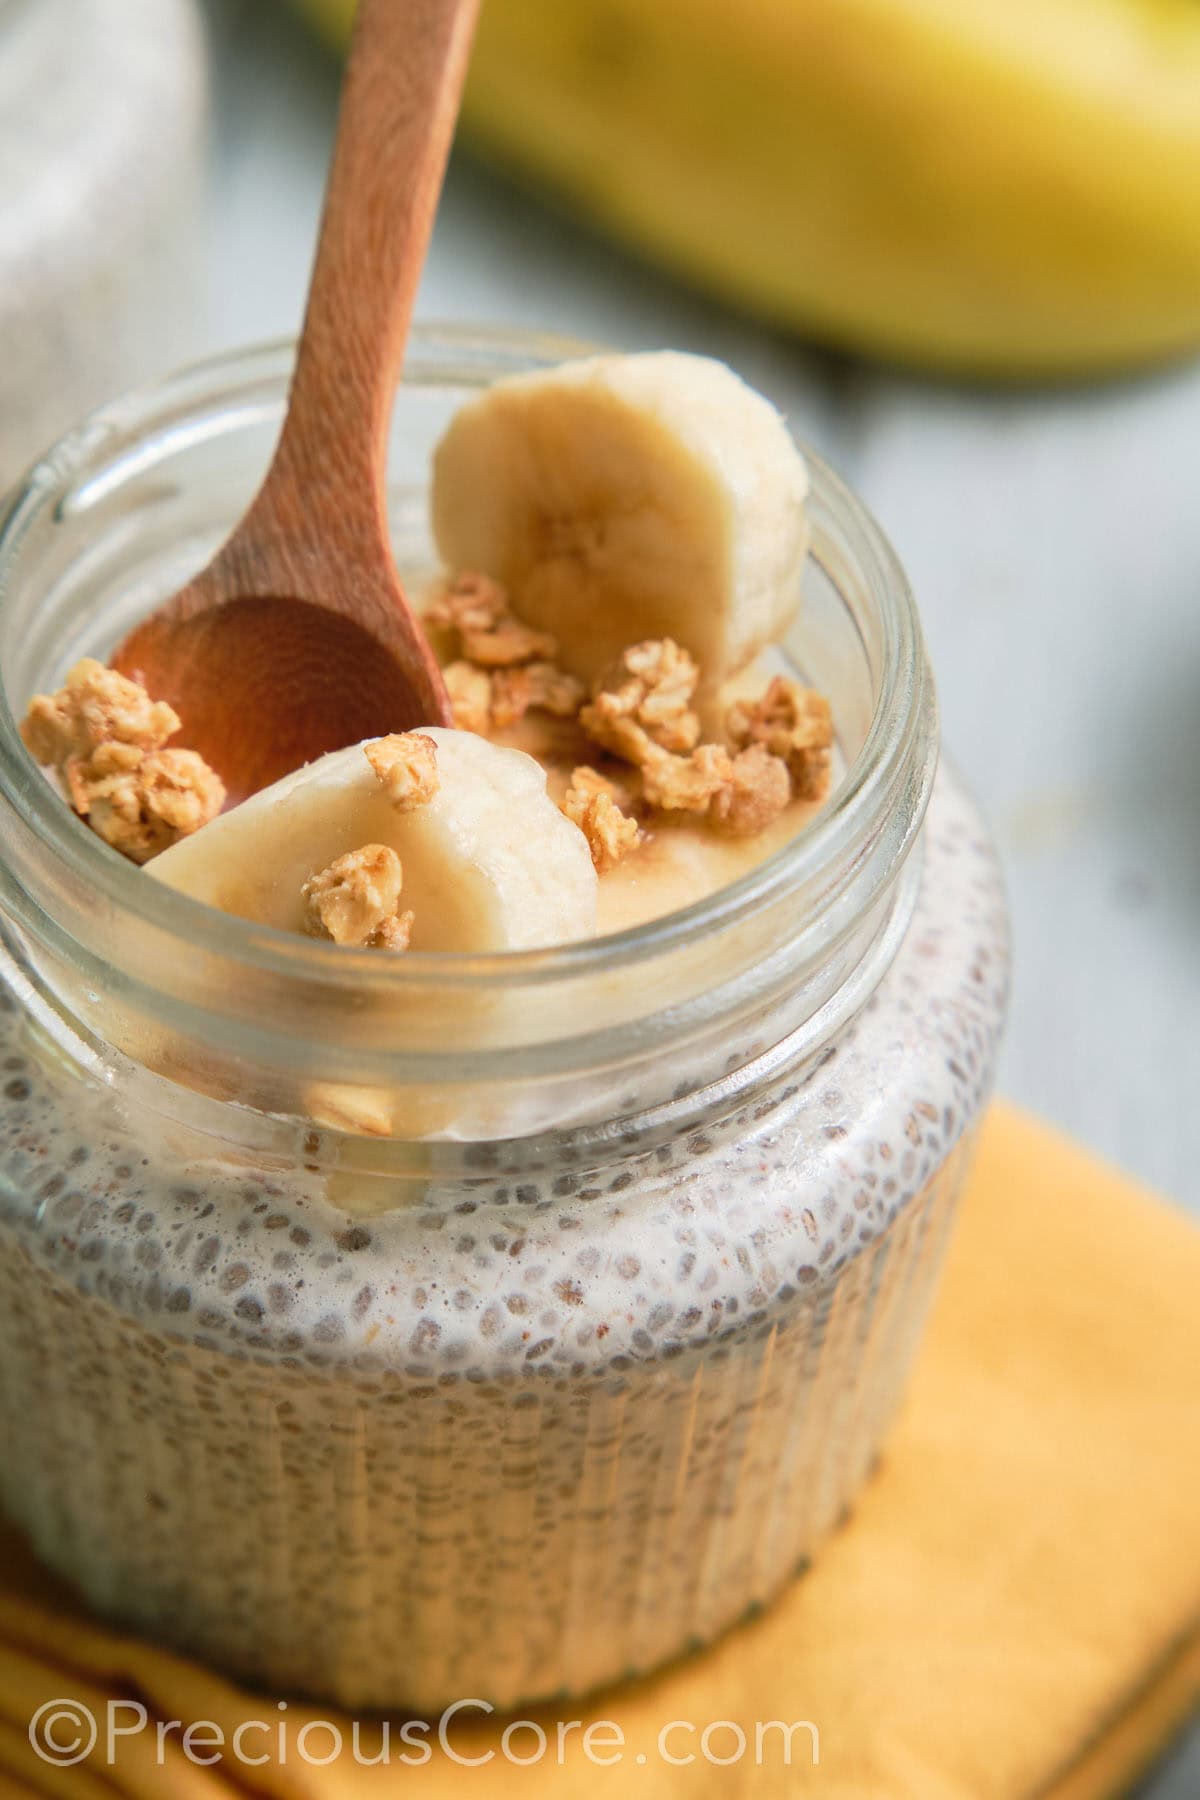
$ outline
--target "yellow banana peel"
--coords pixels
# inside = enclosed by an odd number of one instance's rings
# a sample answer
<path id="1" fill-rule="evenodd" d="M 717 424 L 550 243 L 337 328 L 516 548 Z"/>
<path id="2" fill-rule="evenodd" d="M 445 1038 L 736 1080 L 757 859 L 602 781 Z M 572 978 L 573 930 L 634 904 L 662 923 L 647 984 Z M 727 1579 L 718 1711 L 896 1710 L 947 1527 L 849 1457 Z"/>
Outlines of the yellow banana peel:
<path id="1" fill-rule="evenodd" d="M 497 161 L 559 193 L 577 212 L 705 288 L 768 319 L 834 344 L 940 369 L 990 377 L 1077 377 L 1180 354 L 1200 343 L 1200 4 L 1195 0 L 486 0 L 463 114 L 466 133 Z M 348 29 L 354 0 L 302 0 L 336 34 Z"/>

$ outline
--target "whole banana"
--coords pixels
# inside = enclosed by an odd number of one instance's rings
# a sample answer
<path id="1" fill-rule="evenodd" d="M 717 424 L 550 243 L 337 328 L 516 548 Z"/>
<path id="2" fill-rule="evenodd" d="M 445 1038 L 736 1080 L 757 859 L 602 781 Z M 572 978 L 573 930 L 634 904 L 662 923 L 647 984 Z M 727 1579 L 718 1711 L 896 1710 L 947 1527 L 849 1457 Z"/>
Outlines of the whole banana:
<path id="1" fill-rule="evenodd" d="M 487 0 L 463 114 L 468 134 L 497 161 L 557 191 L 573 209 L 714 293 L 821 340 L 902 361 L 987 377 L 1079 376 L 1179 354 L 1200 342 L 1200 9 L 1194 0 L 654 0 Z M 347 25 L 353 0 L 303 0 L 335 32 Z"/>

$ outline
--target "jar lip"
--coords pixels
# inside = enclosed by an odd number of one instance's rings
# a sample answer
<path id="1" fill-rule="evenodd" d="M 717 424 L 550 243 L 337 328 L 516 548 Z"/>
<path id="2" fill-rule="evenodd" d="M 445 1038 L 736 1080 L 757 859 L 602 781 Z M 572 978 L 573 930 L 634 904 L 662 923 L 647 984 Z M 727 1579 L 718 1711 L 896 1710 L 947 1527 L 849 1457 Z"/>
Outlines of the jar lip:
<path id="1" fill-rule="evenodd" d="M 137 920 L 258 974 L 303 980 L 316 988 L 354 988 L 381 998 L 429 981 L 444 989 L 542 986 L 621 968 L 692 944 L 833 871 L 895 791 L 932 706 L 932 689 L 915 602 L 895 552 L 867 509 L 819 454 L 801 442 L 814 488 L 850 532 L 864 572 L 883 595 L 881 670 L 874 712 L 861 747 L 826 806 L 787 845 L 728 885 L 682 909 L 616 933 L 550 948 L 473 954 L 418 950 L 398 959 L 321 943 L 234 917 L 153 881 L 80 825 L 27 754 L 5 692 L 0 688 L 0 806 L 8 806 L 92 893 Z M 202 360 L 158 384 L 133 391 L 98 411 L 56 443 L 18 485 L 0 521 L 0 618 L 6 605 L 7 572 L 37 516 L 68 501 L 91 465 L 110 453 L 137 454 L 165 432 L 187 439 L 187 418 L 221 396 L 287 373 L 294 354 L 294 340 L 282 339 Z M 600 345 L 533 332 L 429 324 L 413 329 L 405 385 L 480 385 L 478 371 L 461 362 L 472 355 L 505 358 L 516 368 L 599 352 Z M 927 757 L 916 776 L 923 791 L 915 814 L 919 822 L 933 777 L 933 757 Z"/>

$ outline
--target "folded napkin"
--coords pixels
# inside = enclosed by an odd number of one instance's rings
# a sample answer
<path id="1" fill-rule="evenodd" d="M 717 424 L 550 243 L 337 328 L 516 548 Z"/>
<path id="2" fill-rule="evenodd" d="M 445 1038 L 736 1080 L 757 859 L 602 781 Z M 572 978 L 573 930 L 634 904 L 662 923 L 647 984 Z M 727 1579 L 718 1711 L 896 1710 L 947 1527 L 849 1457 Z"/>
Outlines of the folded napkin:
<path id="1" fill-rule="evenodd" d="M 248 1694 L 195 1664 L 93 1624 L 34 1566 L 14 1534 L 0 1542 L 0 1798 L 27 1793 L 91 1800 L 163 1795 L 208 1800 L 251 1793 L 295 1800 L 456 1795 L 543 1797 L 639 1796 L 820 1796 L 824 1800 L 1097 1800 L 1123 1791 L 1200 1699 L 1200 1234 L 1186 1219 L 1032 1119 L 1001 1105 L 993 1109 L 909 1402 L 852 1520 L 777 1605 L 706 1652 L 638 1684 L 537 1713 L 547 1745 L 525 1724 L 502 1746 L 502 1724 L 465 1710 L 446 1729 L 452 1757 L 391 1721 L 388 1767 L 365 1765 L 384 1748 L 378 1723 L 358 1732 L 330 1709 Z M 100 1739 L 87 1761 L 56 1770 L 29 1746 L 28 1723 L 41 1705 L 69 1699 L 96 1717 Z M 194 1754 L 220 1758 L 205 1767 L 183 1753 L 176 1726 L 156 1749 L 154 1722 L 211 1723 L 191 1740 Z M 86 1715 L 49 1725 L 59 1746 L 86 1742 Z M 105 1766 L 106 1702 L 116 1698 L 117 1757 Z M 601 1733 L 557 1732 L 558 1721 L 612 1721 Z"/>

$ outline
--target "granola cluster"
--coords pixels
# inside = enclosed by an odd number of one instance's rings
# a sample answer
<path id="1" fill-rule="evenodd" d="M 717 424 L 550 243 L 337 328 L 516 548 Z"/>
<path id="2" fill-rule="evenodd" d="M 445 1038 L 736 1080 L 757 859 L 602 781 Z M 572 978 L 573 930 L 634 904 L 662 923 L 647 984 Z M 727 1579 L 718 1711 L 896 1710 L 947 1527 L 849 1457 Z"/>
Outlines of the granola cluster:
<path id="1" fill-rule="evenodd" d="M 439 779 L 435 741 L 424 733 L 410 732 L 389 735 L 364 745 L 366 758 L 392 805 L 399 811 L 407 811 L 428 803 L 438 791 Z"/>
<path id="2" fill-rule="evenodd" d="M 579 712 L 579 725 L 595 743 L 640 770 L 643 800 L 652 809 L 703 814 L 714 829 L 734 835 L 754 835 L 771 823 L 795 797 L 819 800 L 828 789 L 832 732 L 830 709 L 823 697 L 783 677 L 775 677 L 758 701 L 738 701 L 729 707 L 724 721 L 726 744 L 698 742 L 702 727 L 693 703 L 701 672 L 690 656 L 669 638 L 631 646 L 598 680 L 590 702 Z"/>
<path id="3" fill-rule="evenodd" d="M 505 589 L 489 578 L 472 572 L 459 575 L 431 605 L 426 617 L 433 626 L 457 632 L 462 658 L 483 668 L 504 668 L 554 656 L 558 647 L 553 637 L 529 628 L 512 614 Z"/>
<path id="4" fill-rule="evenodd" d="M 402 951 L 409 946 L 414 913 L 398 909 L 404 876 L 399 856 L 389 846 L 369 844 L 341 856 L 302 885 L 304 909 L 304 928 L 310 935 L 327 938 L 337 944 Z"/>
<path id="5" fill-rule="evenodd" d="M 736 701 L 726 713 L 725 728 L 731 744 L 739 750 L 755 745 L 786 764 L 793 792 L 800 798 L 819 801 L 827 793 L 830 771 L 830 751 L 833 739 L 831 711 L 828 700 L 820 694 L 777 675 L 757 702 Z"/>
<path id="6" fill-rule="evenodd" d="M 454 635 L 459 654 L 443 671 L 457 726 L 481 734 L 517 723 L 528 710 L 542 710 L 559 717 L 574 718 L 586 695 L 582 684 L 556 664 L 557 643 L 553 637 L 526 626 L 512 614 L 505 589 L 485 576 L 470 573 L 459 575 L 433 603 L 425 615 L 429 624 Z"/>
<path id="7" fill-rule="evenodd" d="M 585 835 L 597 873 L 603 874 L 641 844 L 645 835 L 634 818 L 623 812 L 617 786 L 588 765 L 574 768 L 570 783 L 561 803 L 561 810 Z"/>
<path id="8" fill-rule="evenodd" d="M 93 659 L 83 659 L 71 669 L 62 688 L 52 695 L 35 695 L 20 729 L 24 742 L 38 762 L 56 770 L 73 809 L 104 841 L 140 865 L 216 817 L 225 803 L 225 789 L 218 776 L 195 751 L 163 748 L 180 727 L 180 718 L 167 703 L 153 701 L 142 687 Z"/>
<path id="9" fill-rule="evenodd" d="M 700 679 L 700 670 L 690 655 L 670 638 L 646 641 L 627 648 L 617 662 L 598 678 L 591 701 L 580 712 L 580 724 L 589 737 L 617 756 L 639 765 L 647 762 L 652 747 L 676 754 L 692 752 L 700 740 L 700 718 L 690 705 Z"/>
<path id="10" fill-rule="evenodd" d="M 301 888 L 306 933 L 343 945 L 403 951 L 409 947 L 415 914 L 400 907 L 404 873 L 399 855 L 390 846 L 368 844 L 344 854 L 308 879 Z M 406 812 L 428 803 L 439 790 L 436 742 L 423 732 L 398 733 L 364 744 L 364 755 L 389 800 L 398 811 Z"/>

